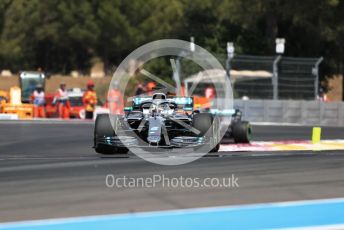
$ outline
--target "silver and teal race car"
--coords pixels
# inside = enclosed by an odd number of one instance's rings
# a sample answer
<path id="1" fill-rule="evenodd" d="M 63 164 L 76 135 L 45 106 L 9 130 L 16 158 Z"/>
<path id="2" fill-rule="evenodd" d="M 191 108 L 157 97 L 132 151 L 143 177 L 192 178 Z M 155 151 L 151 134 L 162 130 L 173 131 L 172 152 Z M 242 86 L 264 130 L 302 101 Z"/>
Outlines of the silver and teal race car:
<path id="1" fill-rule="evenodd" d="M 150 148 L 154 149 L 161 148 L 195 148 L 206 145 L 210 147 L 209 152 L 218 152 L 222 138 L 233 138 L 236 143 L 248 143 L 251 138 L 251 128 L 248 122 L 241 121 L 241 113 L 237 110 L 229 115 L 232 116 L 231 123 L 221 135 L 222 120 L 218 113 L 213 111 L 201 111 L 193 109 L 193 97 L 168 97 L 163 93 L 157 93 L 150 97 L 133 97 L 132 106 L 125 109 L 125 115 L 116 115 L 102 114 L 98 115 L 95 122 L 94 139 L 94 147 L 96 152 L 103 154 L 127 153 L 131 147 L 140 148 Z"/>

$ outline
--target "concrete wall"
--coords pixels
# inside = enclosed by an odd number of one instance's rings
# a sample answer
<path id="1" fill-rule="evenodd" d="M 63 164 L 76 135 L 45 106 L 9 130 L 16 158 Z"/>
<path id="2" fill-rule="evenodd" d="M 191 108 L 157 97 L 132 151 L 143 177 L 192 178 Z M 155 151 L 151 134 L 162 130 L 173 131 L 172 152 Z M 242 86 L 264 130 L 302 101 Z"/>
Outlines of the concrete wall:
<path id="1" fill-rule="evenodd" d="M 244 119 L 253 122 L 265 122 L 288 123 L 311 125 L 338 126 L 344 126 L 344 102 L 336 102 L 326 103 L 318 101 L 303 101 L 281 100 L 276 101 L 272 100 L 234 100 L 234 108 L 242 110 Z"/>

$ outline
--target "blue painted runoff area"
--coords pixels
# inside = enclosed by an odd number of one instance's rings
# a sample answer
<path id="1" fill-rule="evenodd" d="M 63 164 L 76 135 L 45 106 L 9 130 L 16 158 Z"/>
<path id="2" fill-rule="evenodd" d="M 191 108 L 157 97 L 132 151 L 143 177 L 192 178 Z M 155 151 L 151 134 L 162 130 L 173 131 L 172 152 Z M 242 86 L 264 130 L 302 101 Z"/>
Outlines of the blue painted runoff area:
<path id="1" fill-rule="evenodd" d="M 94 229 L 126 229 L 144 230 L 161 229 L 168 230 L 195 229 L 199 230 L 208 229 L 265 229 L 288 228 L 309 228 L 318 227 L 331 228 L 335 229 L 336 227 L 344 228 L 344 199 L 315 200 L 248 205 L 190 209 L 127 214 L 95 216 L 55 219 L 4 223 L 0 224 L 0 229 L 23 230 L 52 230 L 63 229 L 70 230 L 81 229 L 85 230 Z"/>

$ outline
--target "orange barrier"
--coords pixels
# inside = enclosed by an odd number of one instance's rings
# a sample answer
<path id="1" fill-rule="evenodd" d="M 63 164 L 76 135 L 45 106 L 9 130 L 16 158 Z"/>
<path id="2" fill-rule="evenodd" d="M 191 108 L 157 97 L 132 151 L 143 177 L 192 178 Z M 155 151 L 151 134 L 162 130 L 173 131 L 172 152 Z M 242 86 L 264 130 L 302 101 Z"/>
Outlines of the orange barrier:
<path id="1" fill-rule="evenodd" d="M 32 104 L 13 105 L 9 104 L 4 104 L 2 107 L 2 113 L 9 114 L 17 114 L 20 120 L 21 119 L 32 119 L 33 117 L 33 113 L 34 109 Z"/>

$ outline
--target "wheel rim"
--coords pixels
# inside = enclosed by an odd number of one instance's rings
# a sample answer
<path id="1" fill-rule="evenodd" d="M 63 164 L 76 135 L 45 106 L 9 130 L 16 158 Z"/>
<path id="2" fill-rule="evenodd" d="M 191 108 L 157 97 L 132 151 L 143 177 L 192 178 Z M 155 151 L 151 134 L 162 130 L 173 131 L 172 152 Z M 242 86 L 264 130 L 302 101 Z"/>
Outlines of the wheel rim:
<path id="1" fill-rule="evenodd" d="M 247 135 L 248 141 L 250 141 L 252 137 L 252 129 L 250 125 L 248 125 L 247 130 Z"/>

